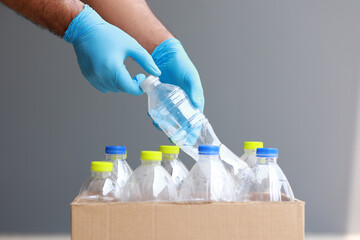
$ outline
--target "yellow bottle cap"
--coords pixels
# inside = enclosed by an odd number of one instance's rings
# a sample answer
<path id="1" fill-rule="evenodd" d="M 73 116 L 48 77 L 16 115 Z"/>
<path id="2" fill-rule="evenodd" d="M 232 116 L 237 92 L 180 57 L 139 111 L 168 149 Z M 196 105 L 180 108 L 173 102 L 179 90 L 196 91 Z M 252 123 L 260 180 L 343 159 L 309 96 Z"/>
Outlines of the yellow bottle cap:
<path id="1" fill-rule="evenodd" d="M 249 141 L 248 142 L 244 142 L 244 149 L 252 149 L 256 150 L 258 148 L 263 148 L 263 142 Z"/>
<path id="2" fill-rule="evenodd" d="M 161 145 L 158 150 L 159 151 L 163 153 L 164 154 L 179 154 L 179 148 L 178 146 L 170 145 Z"/>
<path id="3" fill-rule="evenodd" d="M 92 162 L 91 163 L 91 171 L 100 172 L 111 172 L 113 169 L 113 164 L 112 162 L 102 161 L 94 161 Z"/>
<path id="4" fill-rule="evenodd" d="M 141 154 L 141 160 L 146 161 L 161 161 L 162 159 L 162 153 L 158 151 L 142 151 Z"/>

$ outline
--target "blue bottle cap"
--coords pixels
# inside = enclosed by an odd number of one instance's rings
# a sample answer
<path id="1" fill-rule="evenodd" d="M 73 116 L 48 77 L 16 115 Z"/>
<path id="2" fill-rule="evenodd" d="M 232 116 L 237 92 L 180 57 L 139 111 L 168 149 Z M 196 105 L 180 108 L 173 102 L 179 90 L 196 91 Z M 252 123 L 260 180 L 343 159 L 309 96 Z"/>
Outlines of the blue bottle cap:
<path id="1" fill-rule="evenodd" d="M 278 149 L 276 148 L 257 148 L 256 155 L 257 157 L 261 157 L 276 158 L 278 157 Z"/>
<path id="2" fill-rule="evenodd" d="M 199 145 L 198 150 L 199 154 L 202 155 L 219 155 L 219 146 L 211 145 Z"/>
<path id="3" fill-rule="evenodd" d="M 106 146 L 105 153 L 108 154 L 126 154 L 126 147 L 124 146 Z"/>

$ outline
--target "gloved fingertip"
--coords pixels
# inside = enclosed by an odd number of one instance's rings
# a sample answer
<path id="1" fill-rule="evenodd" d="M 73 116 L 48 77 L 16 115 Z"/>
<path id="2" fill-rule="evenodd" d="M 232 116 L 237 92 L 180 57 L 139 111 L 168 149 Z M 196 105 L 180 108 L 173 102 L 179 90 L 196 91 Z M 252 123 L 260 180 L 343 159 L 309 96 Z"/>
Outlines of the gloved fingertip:
<path id="1" fill-rule="evenodd" d="M 192 102 L 196 108 L 199 108 L 202 113 L 204 110 L 204 101 L 205 101 L 203 97 L 197 97 L 194 99 L 192 99 Z"/>
<path id="2" fill-rule="evenodd" d="M 161 71 L 155 64 L 154 68 L 154 72 L 151 74 L 158 77 L 161 75 Z"/>
<path id="3" fill-rule="evenodd" d="M 105 94 L 109 92 L 109 91 L 104 88 L 100 87 L 96 87 L 96 89 Z"/>
<path id="4" fill-rule="evenodd" d="M 133 79 L 136 84 L 139 85 L 146 79 L 146 76 L 143 74 L 140 74 L 136 75 Z"/>
<path id="5" fill-rule="evenodd" d="M 146 76 L 143 74 L 137 74 L 132 80 L 133 84 L 131 84 L 128 86 L 129 88 L 127 91 L 129 94 L 138 96 L 143 94 L 144 93 L 140 87 L 140 84 L 145 80 Z"/>
<path id="6" fill-rule="evenodd" d="M 154 121 L 153 120 L 153 124 L 158 130 L 162 131 L 162 130 L 158 124 Z"/>
<path id="7" fill-rule="evenodd" d="M 152 65 L 151 67 L 152 68 L 147 71 L 148 73 L 157 77 L 159 77 L 161 75 L 161 71 L 160 70 L 156 65 Z"/>
<path id="8" fill-rule="evenodd" d="M 117 93 L 119 93 L 121 91 L 117 89 L 111 89 L 110 92 Z"/>
<path id="9" fill-rule="evenodd" d="M 203 114 L 204 110 L 205 100 L 203 99 L 202 99 L 199 105 L 200 110 Z"/>

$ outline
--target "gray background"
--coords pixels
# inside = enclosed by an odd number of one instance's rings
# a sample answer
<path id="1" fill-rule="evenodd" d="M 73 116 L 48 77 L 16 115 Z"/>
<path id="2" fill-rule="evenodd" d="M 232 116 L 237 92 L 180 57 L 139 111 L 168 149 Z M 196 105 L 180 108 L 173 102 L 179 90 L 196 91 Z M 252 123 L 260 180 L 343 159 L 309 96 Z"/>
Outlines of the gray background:
<path id="1" fill-rule="evenodd" d="M 359 160 L 356 151 L 357 128 L 359 111 L 360 17 L 360 1 L 309 1 L 251 1 L 185 0 L 179 1 L 149 0 L 149 4 L 155 13 L 182 42 L 198 70 L 202 79 L 206 100 L 205 112 L 222 142 L 235 152 L 241 155 L 243 140 L 263 140 L 266 146 L 274 146 L 280 149 L 280 164 L 292 185 L 297 198 L 306 201 L 306 231 L 311 232 L 359 232 L 360 220 L 349 216 L 359 209 L 359 203 L 350 198 L 359 195 L 360 183 L 354 180 L 360 173 L 356 168 Z M 130 165 L 135 168 L 139 163 L 139 151 L 147 149 L 156 149 L 158 145 L 168 143 L 167 138 L 153 126 L 146 114 L 147 108 L 146 96 L 137 97 L 124 94 L 103 94 L 94 89 L 81 75 L 72 47 L 61 39 L 41 29 L 4 7 L 0 6 L 0 190 L 0 232 L 70 232 L 70 203 L 76 195 L 83 181 L 89 174 L 89 162 L 103 157 L 104 146 L 108 144 L 122 144 L 128 147 Z M 126 61 L 133 74 L 139 69 L 133 61 Z M 189 167 L 194 163 L 182 152 L 181 157 Z"/>

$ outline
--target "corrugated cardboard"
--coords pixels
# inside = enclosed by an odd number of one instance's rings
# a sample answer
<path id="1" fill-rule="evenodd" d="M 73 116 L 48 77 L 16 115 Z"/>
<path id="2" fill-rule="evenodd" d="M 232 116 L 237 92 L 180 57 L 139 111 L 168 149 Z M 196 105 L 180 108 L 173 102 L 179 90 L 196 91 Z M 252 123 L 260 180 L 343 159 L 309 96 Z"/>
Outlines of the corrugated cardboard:
<path id="1" fill-rule="evenodd" d="M 227 203 L 202 203 L 198 204 L 178 203 L 105 203 L 85 204 L 71 203 L 71 236 L 72 240 L 304 240 L 304 202 L 298 201 L 295 202 L 261 202 Z"/>

